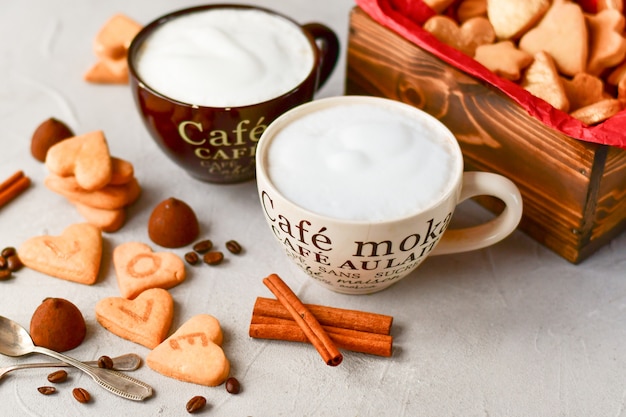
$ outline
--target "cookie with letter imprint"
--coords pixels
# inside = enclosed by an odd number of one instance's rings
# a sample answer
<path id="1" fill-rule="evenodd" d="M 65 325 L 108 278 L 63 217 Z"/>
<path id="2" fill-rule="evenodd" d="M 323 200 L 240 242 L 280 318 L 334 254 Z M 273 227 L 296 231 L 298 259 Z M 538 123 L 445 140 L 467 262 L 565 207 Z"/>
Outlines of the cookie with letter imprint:
<path id="1" fill-rule="evenodd" d="M 37 236 L 26 240 L 18 249 L 18 254 L 23 264 L 32 269 L 48 275 L 69 281 L 90 285 L 97 281 L 102 257 L 102 239 L 101 230 L 95 226 L 88 223 L 71 224 L 58 236 L 47 235 Z"/>
<path id="2" fill-rule="evenodd" d="M 127 299 L 133 299 L 146 290 L 153 288 L 169 289 L 179 284 L 185 280 L 186 274 L 184 262 L 181 257 L 171 252 L 153 252 L 152 248 L 146 244 L 139 242 L 128 242 L 115 247 L 113 254 L 113 261 L 121 295 Z"/>
<path id="3" fill-rule="evenodd" d="M 183 324 L 178 330 L 148 354 L 146 361 L 147 365 L 153 370 L 171 378 L 207 386 L 217 386 L 224 382 L 230 373 L 230 363 L 222 348 L 223 335 L 219 321 L 213 316 L 206 314 L 201 314 L 193 317 Z"/>
<path id="4" fill-rule="evenodd" d="M 172 322 L 174 311 L 174 305 L 172 297 L 167 290 L 159 288 L 145 290 L 132 301 L 121 297 L 110 297 L 100 300 L 96 306 L 96 319 L 101 325 L 112 333 L 125 339 L 152 349 L 159 345 L 167 336 Z"/>

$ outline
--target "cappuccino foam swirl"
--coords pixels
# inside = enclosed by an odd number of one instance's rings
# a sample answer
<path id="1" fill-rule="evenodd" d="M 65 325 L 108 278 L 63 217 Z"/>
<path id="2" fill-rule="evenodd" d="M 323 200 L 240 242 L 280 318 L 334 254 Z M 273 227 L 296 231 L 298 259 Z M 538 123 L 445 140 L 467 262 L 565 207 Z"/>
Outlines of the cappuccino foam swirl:
<path id="1" fill-rule="evenodd" d="M 184 103 L 212 107 L 223 107 L 251 105 L 277 97 L 293 89 L 307 77 L 313 67 L 314 56 L 310 43 L 299 27 L 286 19 L 263 11 L 232 8 L 219 8 L 200 11 L 174 18 L 157 29 L 146 39 L 138 55 L 137 70 L 144 82 L 161 94 Z"/>
<path id="2" fill-rule="evenodd" d="M 404 217 L 426 208 L 450 192 L 459 164 L 450 139 L 440 126 L 400 111 L 367 104 L 355 104 L 330 107 L 294 119 L 273 136 L 268 153 L 268 171 L 272 182 L 287 199 L 313 212 L 335 218 L 360 221 L 382 221 Z"/>

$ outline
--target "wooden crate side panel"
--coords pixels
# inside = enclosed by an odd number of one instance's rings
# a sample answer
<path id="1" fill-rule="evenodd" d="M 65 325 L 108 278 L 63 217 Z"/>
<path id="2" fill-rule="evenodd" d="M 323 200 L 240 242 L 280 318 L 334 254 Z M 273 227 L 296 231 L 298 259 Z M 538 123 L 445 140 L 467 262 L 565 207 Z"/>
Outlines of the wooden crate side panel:
<path id="1" fill-rule="evenodd" d="M 578 261 L 578 254 L 591 235 L 593 223 L 582 217 L 589 210 L 590 180 L 598 147 L 577 141 L 544 126 L 505 96 L 444 63 L 401 37 L 377 24 L 357 7 L 351 15 L 346 90 L 347 94 L 367 94 L 388 97 L 409 103 L 432 114 L 451 128 L 461 143 L 468 168 L 498 172 L 512 179 L 519 187 L 524 198 L 525 212 L 521 227 L 534 238 L 573 262 Z"/>
<path id="2" fill-rule="evenodd" d="M 599 186 L 599 191 L 598 202 L 595 214 L 595 223 L 592 238 L 593 241 L 598 240 L 602 243 L 618 234 L 626 228 L 626 150 L 613 147 L 609 149 L 605 165 L 603 176 Z"/>

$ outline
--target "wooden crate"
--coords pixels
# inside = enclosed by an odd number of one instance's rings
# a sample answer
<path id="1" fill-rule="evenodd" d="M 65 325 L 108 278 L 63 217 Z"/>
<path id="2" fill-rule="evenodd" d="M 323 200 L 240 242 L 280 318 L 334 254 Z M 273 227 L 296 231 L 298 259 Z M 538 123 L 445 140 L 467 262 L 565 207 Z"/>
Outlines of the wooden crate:
<path id="1" fill-rule="evenodd" d="M 371 19 L 362 9 L 356 7 L 351 11 L 346 76 L 346 94 L 363 94 L 390 98 L 411 104 L 432 114 L 448 126 L 458 139 L 464 154 L 466 169 L 496 172 L 508 177 L 518 185 L 524 200 L 524 213 L 520 226 L 521 230 L 572 263 L 578 263 L 592 254 L 626 227 L 626 151 L 619 148 L 587 143 L 569 137 L 544 125 L 496 88 L 478 81 L 444 62 Z M 480 203 L 494 211 L 501 209 L 499 200 L 481 199 Z"/>

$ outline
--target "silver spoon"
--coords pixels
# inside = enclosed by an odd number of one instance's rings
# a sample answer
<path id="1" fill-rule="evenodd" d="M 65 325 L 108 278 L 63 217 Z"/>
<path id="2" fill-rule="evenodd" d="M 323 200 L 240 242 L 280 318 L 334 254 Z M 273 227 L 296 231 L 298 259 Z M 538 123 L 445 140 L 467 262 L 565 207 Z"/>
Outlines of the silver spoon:
<path id="1" fill-rule="evenodd" d="M 135 371 L 141 364 L 141 357 L 135 354 L 131 353 L 112 358 L 113 364 L 113 369 L 119 371 Z M 8 373 L 16 370 L 34 368 L 61 367 L 65 367 L 72 366 L 62 362 L 51 362 L 47 363 L 30 363 L 16 364 L 0 368 L 0 380 Z M 99 361 L 86 361 L 85 364 L 92 366 L 97 366 Z"/>
<path id="2" fill-rule="evenodd" d="M 152 395 L 152 388 L 143 382 L 116 371 L 108 369 L 90 366 L 68 356 L 40 346 L 35 345 L 27 331 L 17 323 L 7 318 L 0 316 L 0 353 L 9 356 L 15 357 L 22 356 L 33 353 L 38 353 L 49 356 L 66 363 L 79 369 L 86 373 L 97 383 L 106 389 L 115 394 L 124 398 L 137 401 L 144 400 Z"/>

